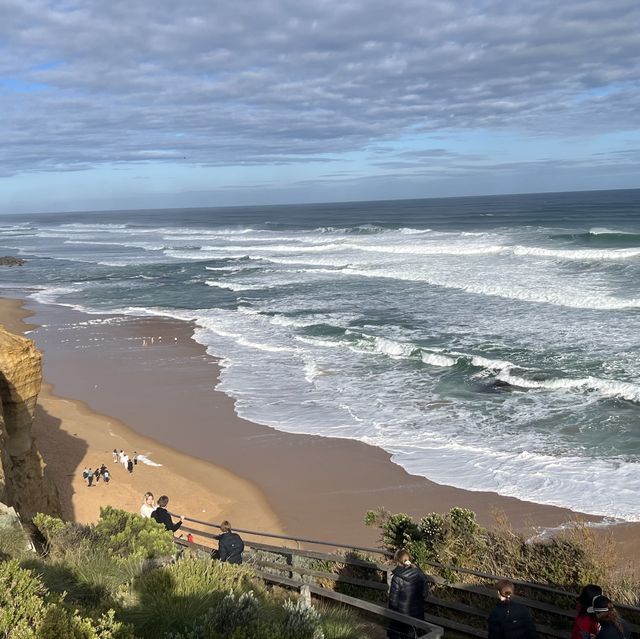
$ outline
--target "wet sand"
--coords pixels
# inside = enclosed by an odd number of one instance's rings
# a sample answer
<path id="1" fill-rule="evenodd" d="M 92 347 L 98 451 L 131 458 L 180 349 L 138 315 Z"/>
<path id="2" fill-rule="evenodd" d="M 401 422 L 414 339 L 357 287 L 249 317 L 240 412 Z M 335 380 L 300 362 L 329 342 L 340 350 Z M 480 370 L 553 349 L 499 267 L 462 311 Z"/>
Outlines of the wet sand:
<path id="1" fill-rule="evenodd" d="M 158 318 L 127 318 L 89 315 L 58 307 L 28 303 L 27 308 L 35 313 L 30 320 L 41 327 L 29 334 L 44 352 L 44 374 L 58 396 L 83 399 L 87 412 L 95 411 L 126 426 L 128 433 L 147 438 L 142 449 L 153 451 L 152 460 L 161 461 L 160 450 L 183 455 L 185 463 L 180 467 L 186 480 L 208 483 L 204 474 L 195 473 L 196 464 L 209 461 L 206 467 L 246 480 L 265 501 L 287 534 L 361 545 L 377 545 L 376 531 L 363 525 L 366 510 L 381 507 L 419 517 L 431 511 L 444 511 L 456 505 L 473 509 L 482 524 L 491 524 L 494 510 L 503 511 L 515 528 L 556 527 L 577 517 L 567 509 L 545 506 L 490 493 L 460 490 L 411 475 L 390 460 L 389 453 L 358 441 L 285 433 L 237 417 L 232 399 L 215 389 L 220 369 L 216 359 L 207 355 L 205 349 L 190 338 L 194 327 L 187 322 Z M 639 524 L 613 526 L 621 554 L 632 559 L 638 548 Z M 250 527 L 255 513 L 235 511 L 234 522 L 238 527 Z M 40 445 L 46 458 L 46 428 L 38 431 Z M 209 486 L 224 494 L 211 479 Z M 184 514 L 200 518 L 184 509 Z"/>
<path id="2" fill-rule="evenodd" d="M 157 497 L 164 494 L 170 495 L 170 508 L 177 512 L 200 520 L 218 522 L 226 517 L 241 527 L 282 531 L 280 523 L 259 491 L 248 482 L 219 467 L 191 457 L 139 434 L 117 419 L 91 409 L 84 402 L 60 397 L 50 384 L 44 383 L 39 397 L 33 429 L 36 444 L 47 464 L 47 474 L 57 486 L 61 499 L 62 513 L 65 518 L 85 523 L 97 520 L 101 506 L 109 505 L 135 512 L 141 506 L 143 493 L 150 489 Z M 15 300 L 0 300 L 0 321 L 7 329 L 17 333 L 35 328 L 23 321 L 30 314 Z M 114 463 L 112 453 L 114 448 L 132 455 L 134 451 L 148 456 L 156 465 L 138 463 L 131 474 L 119 463 Z M 95 469 L 103 463 L 110 469 L 111 479 L 108 485 L 100 481 L 88 487 L 81 474 L 85 467 Z"/>

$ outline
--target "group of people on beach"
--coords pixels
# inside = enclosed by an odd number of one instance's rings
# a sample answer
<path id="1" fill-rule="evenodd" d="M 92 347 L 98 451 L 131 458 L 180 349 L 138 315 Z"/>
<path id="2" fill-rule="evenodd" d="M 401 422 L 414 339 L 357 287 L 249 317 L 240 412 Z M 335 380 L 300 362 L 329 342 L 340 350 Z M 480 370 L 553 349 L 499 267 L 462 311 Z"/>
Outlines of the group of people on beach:
<path id="1" fill-rule="evenodd" d="M 132 475 L 134 468 L 138 463 L 138 455 L 135 450 L 132 457 L 131 457 L 121 449 L 119 452 L 115 448 L 112 452 L 113 458 L 114 463 L 121 463 L 125 469 Z"/>
<path id="2" fill-rule="evenodd" d="M 236 564 L 242 563 L 242 554 L 244 550 L 244 543 L 239 535 L 233 531 L 229 522 L 225 519 L 220 525 L 221 534 L 213 537 L 218 541 L 218 549 L 211 553 L 212 558 L 225 562 Z M 174 533 L 183 526 L 184 518 L 181 514 L 174 523 L 171 513 L 167 509 L 169 498 L 165 495 L 160 496 L 155 504 L 153 492 L 145 492 L 139 514 L 145 518 L 152 518 L 168 530 Z M 190 532 L 187 537 L 188 543 L 193 543 L 193 537 Z"/>
<path id="3" fill-rule="evenodd" d="M 83 471 L 82 476 L 86 483 L 89 488 L 95 483 L 97 484 L 102 477 L 105 484 L 108 485 L 110 481 L 111 476 L 109 471 L 105 464 L 102 464 L 100 467 L 95 469 L 95 471 L 90 467 L 85 467 Z"/>
<path id="4" fill-rule="evenodd" d="M 104 463 L 94 470 L 90 467 L 85 467 L 83 471 L 82 476 L 88 487 L 98 483 L 102 479 L 107 486 L 110 482 L 111 474 L 107 467 Z M 116 448 L 112 451 L 114 464 L 121 463 L 126 471 L 132 474 L 135 467 L 138 463 L 139 458 L 136 450 L 130 458 L 122 449 L 118 452 Z"/>
<path id="5" fill-rule="evenodd" d="M 603 593 L 602 588 L 592 583 L 583 588 L 577 602 L 576 614 L 570 639 L 630 639 L 630 631 L 625 621 L 621 619 L 611 601 Z M 404 549 L 396 552 L 394 558 L 396 565 L 393 571 L 389 591 L 389 609 L 423 620 L 429 579 L 419 567 L 411 562 L 410 554 Z M 488 639 L 538 639 L 537 629 L 529 610 L 524 604 L 513 601 L 514 585 L 511 581 L 504 579 L 496 583 L 498 602 L 488 616 Z M 388 639 L 411 639 L 417 636 L 415 629 L 406 623 L 391 620 L 387 633 Z"/>

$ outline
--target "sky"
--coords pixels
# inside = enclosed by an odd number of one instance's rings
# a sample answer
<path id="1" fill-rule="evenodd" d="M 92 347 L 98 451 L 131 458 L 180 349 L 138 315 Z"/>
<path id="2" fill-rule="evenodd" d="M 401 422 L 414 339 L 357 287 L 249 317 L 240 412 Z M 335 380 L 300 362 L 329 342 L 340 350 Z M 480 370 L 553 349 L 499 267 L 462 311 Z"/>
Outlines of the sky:
<path id="1" fill-rule="evenodd" d="M 0 0 L 0 214 L 52 211 L 234 205 L 405 198 L 640 187 L 640 2 L 636 0 L 246 0 L 99 0 Z"/>

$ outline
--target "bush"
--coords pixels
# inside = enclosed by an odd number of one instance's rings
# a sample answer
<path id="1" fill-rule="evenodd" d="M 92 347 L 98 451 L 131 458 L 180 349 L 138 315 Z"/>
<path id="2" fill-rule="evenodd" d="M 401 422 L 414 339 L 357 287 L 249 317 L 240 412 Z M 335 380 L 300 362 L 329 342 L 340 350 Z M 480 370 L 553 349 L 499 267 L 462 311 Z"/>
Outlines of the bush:
<path id="1" fill-rule="evenodd" d="M 0 560 L 4 560 L 23 557 L 27 554 L 29 547 L 29 538 L 20 524 L 14 521 L 4 519 L 0 521 Z"/>
<path id="2" fill-rule="evenodd" d="M 119 557 L 135 556 L 141 558 L 152 558 L 172 555 L 175 551 L 172 533 L 152 519 L 109 507 L 101 508 L 100 520 L 94 525 L 84 525 L 65 522 L 57 518 L 39 513 L 33 518 L 33 523 L 45 539 L 48 549 L 53 555 L 63 555 L 69 551 L 88 551 L 99 549 Z"/>
<path id="3" fill-rule="evenodd" d="M 252 590 L 262 597 L 263 589 L 258 584 L 251 569 L 245 566 L 236 566 L 211 560 L 186 557 L 176 563 L 140 576 L 134 581 L 133 588 L 137 601 L 136 609 L 126 612 L 127 619 L 134 623 L 137 632 L 145 636 L 161 636 L 162 631 L 178 633 L 192 630 L 196 621 L 202 618 L 211 609 L 215 609 L 229 591 L 242 593 Z"/>
<path id="4" fill-rule="evenodd" d="M 478 526 L 474 511 L 457 507 L 444 514 L 431 513 L 422 518 L 417 525 L 405 514 L 392 514 L 384 510 L 370 511 L 364 522 L 380 527 L 383 544 L 389 551 L 405 546 L 416 562 L 423 565 L 428 572 L 436 572 L 446 579 L 478 581 L 475 577 L 457 572 L 446 567 L 461 567 L 536 583 L 547 584 L 578 592 L 585 583 L 600 583 L 609 595 L 624 603 L 637 604 L 637 596 L 629 596 L 633 580 L 614 570 L 614 541 L 601 534 L 596 535 L 585 523 L 575 522 L 564 532 L 549 540 L 540 541 L 528 539 L 523 535 L 512 530 L 502 515 L 496 515 L 496 527 L 489 529 Z M 442 563 L 445 567 L 435 567 L 431 562 Z"/>
<path id="5" fill-rule="evenodd" d="M 42 621 L 46 606 L 43 598 L 46 591 L 42 582 L 29 571 L 21 569 L 17 561 L 0 562 L 0 633 L 7 637 L 35 637 L 34 628 Z"/>
<path id="6" fill-rule="evenodd" d="M 133 639 L 131 629 L 115 620 L 113 610 L 101 616 L 97 621 L 87 617 L 82 617 L 77 611 L 68 609 L 64 604 L 62 597 L 54 597 L 50 596 L 41 579 L 30 571 L 20 568 L 18 561 L 0 562 L 0 634 L 9 639 Z"/>
<path id="7" fill-rule="evenodd" d="M 109 507 L 101 508 L 100 519 L 95 526 L 96 541 L 99 546 L 118 556 L 126 556 L 133 555 L 144 558 L 151 558 L 172 555 L 175 551 L 173 539 L 173 534 L 151 518 L 144 518 L 139 515 L 120 510 Z"/>

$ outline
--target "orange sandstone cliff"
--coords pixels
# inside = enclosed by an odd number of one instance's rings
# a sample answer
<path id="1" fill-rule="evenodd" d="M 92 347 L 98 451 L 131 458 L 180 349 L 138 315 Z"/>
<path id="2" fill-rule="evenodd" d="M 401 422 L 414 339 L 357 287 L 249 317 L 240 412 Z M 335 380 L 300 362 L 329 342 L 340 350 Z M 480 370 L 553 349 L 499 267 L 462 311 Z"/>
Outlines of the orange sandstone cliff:
<path id="1" fill-rule="evenodd" d="M 37 512 L 59 514 L 60 506 L 56 488 L 46 476 L 44 462 L 34 443 L 31 431 L 37 399 L 42 381 L 42 357 L 32 340 L 7 332 L 0 324 L 0 501 L 16 509 L 24 519 L 29 519 Z"/>

